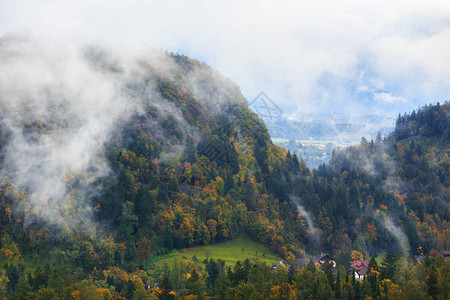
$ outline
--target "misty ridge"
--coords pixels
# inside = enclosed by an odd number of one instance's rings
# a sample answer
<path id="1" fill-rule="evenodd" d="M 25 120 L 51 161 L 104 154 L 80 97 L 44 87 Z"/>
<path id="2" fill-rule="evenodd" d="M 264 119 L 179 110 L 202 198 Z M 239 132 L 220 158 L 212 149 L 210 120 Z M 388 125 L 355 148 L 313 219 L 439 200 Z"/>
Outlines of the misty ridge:
<path id="1" fill-rule="evenodd" d="M 156 82 L 167 81 L 177 81 L 195 98 L 195 102 L 210 112 L 209 119 L 220 113 L 223 105 L 232 101 L 242 101 L 239 90 L 230 89 L 231 83 L 216 72 L 202 65 L 189 71 L 186 79 L 180 70 L 183 66 L 176 63 L 176 57 L 153 49 L 128 49 L 106 44 L 67 40 L 49 40 L 20 36 L 5 36 L 0 41 L 0 129 L 2 140 L 0 147 L 2 152 L 0 178 L 4 185 L 10 184 L 14 188 L 8 193 L 16 193 L 18 198 L 14 211 L 25 218 L 25 224 L 42 221 L 68 231 L 85 230 L 96 233 L 91 199 L 102 192 L 102 180 L 114 175 L 105 156 L 105 146 L 113 142 L 125 145 L 131 142 L 132 137 L 123 134 L 123 128 L 134 122 L 141 122 L 150 137 L 158 141 L 163 152 L 160 161 L 173 160 L 182 153 L 188 137 L 196 145 L 200 139 L 198 128 L 191 127 L 185 119 L 181 108 L 176 103 L 165 100 L 156 86 Z M 170 131 L 169 127 L 176 128 L 176 132 Z"/>
<path id="2" fill-rule="evenodd" d="M 18 0 L 0 2 L 0 300 L 13 299 L 181 299 L 185 300 L 228 299 L 450 299 L 450 1 L 226 1 L 82 1 Z"/>
<path id="3" fill-rule="evenodd" d="M 188 213 L 213 185 L 220 196 L 205 199 L 209 201 L 237 201 L 230 216 L 238 215 L 243 221 L 227 223 L 235 235 L 248 225 L 251 236 L 278 249 L 282 246 L 276 238 L 261 233 L 266 231 L 260 223 L 266 204 L 284 208 L 281 216 L 270 215 L 269 219 L 285 219 L 285 225 L 263 225 L 279 229 L 278 235 L 288 239 L 287 232 L 293 230 L 297 242 L 289 255 L 301 255 L 308 244 L 308 252 L 339 248 L 348 252 L 348 241 L 353 241 L 358 252 L 368 254 L 390 246 L 405 254 L 419 245 L 416 231 L 409 224 L 414 220 L 411 209 L 424 221 L 431 212 L 444 221 L 448 217 L 445 144 L 447 131 L 448 106 L 432 106 L 398 118 L 395 131 L 371 142 L 363 138 L 360 145 L 334 152 L 329 164 L 310 171 L 303 160 L 270 142 L 268 131 L 258 116 L 249 110 L 238 86 L 208 66 L 184 56 L 150 49 L 129 49 L 125 46 L 80 41 L 42 40 L 27 37 L 9 36 L 0 41 L 0 83 L 1 117 L 1 180 L 4 193 L 14 196 L 14 214 L 27 225 L 43 222 L 55 230 L 68 233 L 86 231 L 99 236 L 107 227 L 98 228 L 97 220 L 117 226 L 117 239 L 135 245 L 132 224 L 153 224 L 154 245 L 160 251 L 193 244 L 186 234 L 168 233 L 152 223 L 160 222 L 157 215 L 174 211 Z M 431 146 L 437 159 L 431 161 L 423 152 Z M 435 238 L 427 247 L 442 247 L 446 242 Z M 420 136 L 434 142 L 414 144 L 413 138 Z M 210 227 L 206 212 L 202 219 L 191 220 Z M 442 176 L 430 178 L 426 174 L 431 168 Z M 326 125 L 337 130 L 337 124 L 331 121 Z M 414 164 L 420 155 L 422 160 L 419 168 Z M 182 192 L 194 188 L 198 193 Z M 218 240 L 230 237 L 215 235 Z M 430 205 L 423 197 L 431 197 Z M 176 232 L 182 225 L 172 226 Z M 429 162 L 439 166 L 430 168 Z"/>

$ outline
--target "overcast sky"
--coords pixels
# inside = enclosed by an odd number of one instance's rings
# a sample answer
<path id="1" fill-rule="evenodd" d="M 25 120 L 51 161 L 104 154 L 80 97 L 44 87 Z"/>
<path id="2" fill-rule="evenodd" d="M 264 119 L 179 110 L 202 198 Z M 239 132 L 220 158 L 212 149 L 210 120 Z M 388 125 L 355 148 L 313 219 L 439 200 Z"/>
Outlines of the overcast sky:
<path id="1" fill-rule="evenodd" d="M 232 1 L 114 1 L 90 1 L 0 0 L 0 35 L 11 33 L 30 34 L 36 36 L 69 37 L 113 41 L 133 47 L 145 45 L 185 54 L 211 65 L 238 84 L 249 102 L 263 90 L 288 115 L 293 116 L 304 113 L 361 114 L 371 113 L 393 115 L 407 111 L 430 102 L 442 102 L 450 98 L 450 0 L 404 1 Z"/>

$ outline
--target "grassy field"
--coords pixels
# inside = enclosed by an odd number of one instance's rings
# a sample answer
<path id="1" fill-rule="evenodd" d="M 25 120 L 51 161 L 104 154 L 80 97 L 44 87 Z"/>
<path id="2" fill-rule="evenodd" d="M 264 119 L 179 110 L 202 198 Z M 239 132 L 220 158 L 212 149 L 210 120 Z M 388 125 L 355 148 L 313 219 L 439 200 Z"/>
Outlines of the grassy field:
<path id="1" fill-rule="evenodd" d="M 180 262 L 187 260 L 192 260 L 193 255 L 196 255 L 199 262 L 197 264 L 200 266 L 206 258 L 221 259 L 225 260 L 226 265 L 234 265 L 236 261 L 240 260 L 241 262 L 247 258 L 254 260 L 259 260 L 270 264 L 282 260 L 268 248 L 260 243 L 253 241 L 247 235 L 242 235 L 232 240 L 212 245 L 198 246 L 174 251 L 166 255 L 152 258 L 149 263 L 161 266 L 165 264 L 173 265 L 175 261 Z"/>
<path id="2" fill-rule="evenodd" d="M 387 254 L 387 252 L 381 252 L 375 259 L 378 265 L 381 265 L 381 263 L 384 259 Z M 369 257 L 368 259 L 370 259 Z"/>

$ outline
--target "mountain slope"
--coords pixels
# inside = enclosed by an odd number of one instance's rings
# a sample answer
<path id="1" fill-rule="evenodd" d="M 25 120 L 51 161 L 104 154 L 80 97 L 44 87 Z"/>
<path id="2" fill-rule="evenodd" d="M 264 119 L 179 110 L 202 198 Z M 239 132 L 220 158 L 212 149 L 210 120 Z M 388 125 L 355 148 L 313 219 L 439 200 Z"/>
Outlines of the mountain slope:
<path id="1" fill-rule="evenodd" d="M 449 211 L 449 136 L 449 116 L 450 106 L 448 102 L 443 105 L 437 104 L 423 107 L 416 112 L 399 116 L 395 130 L 386 139 L 373 142 L 362 139 L 360 146 L 347 149 L 335 153 L 329 165 L 321 168 L 315 173 L 318 181 L 323 183 L 318 192 L 327 196 L 321 197 L 322 205 L 326 206 L 330 198 L 339 205 L 330 204 L 328 212 L 333 224 L 339 223 L 339 218 L 344 219 L 345 224 L 343 228 L 354 242 L 358 241 L 358 250 L 374 254 L 371 249 L 389 249 L 393 252 L 398 250 L 427 253 L 432 249 L 448 249 Z"/>
<path id="2" fill-rule="evenodd" d="M 335 152 L 329 165 L 320 167 L 313 173 L 296 156 L 273 144 L 261 119 L 249 109 L 237 86 L 209 67 L 185 56 L 150 50 L 140 54 L 127 56 L 97 45 L 66 46 L 56 49 L 28 39 L 7 37 L 0 42 L 1 67 L 0 88 L 0 165 L 2 180 L 0 187 L 1 256 L 9 264 L 8 294 L 35 281 L 46 263 L 57 274 L 66 274 L 69 281 L 78 282 L 92 276 L 103 282 L 105 277 L 140 269 L 154 255 L 161 255 L 175 249 L 216 243 L 232 239 L 244 233 L 269 247 L 290 263 L 297 257 L 325 252 L 333 253 L 340 264 L 348 264 L 353 249 L 367 257 L 385 250 L 391 253 L 420 253 L 449 248 L 449 103 L 426 106 L 413 113 L 399 117 L 395 130 L 387 139 L 368 142 L 362 138 L 361 145 Z M 28 279 L 21 265 L 26 262 L 36 267 Z M 33 285 L 34 293 L 41 287 Z"/>
<path id="3" fill-rule="evenodd" d="M 180 55 L 151 52 L 135 58 L 123 58 L 98 46 L 81 46 L 75 54 L 49 48 L 36 41 L 19 38 L 2 40 L 2 55 L 7 58 L 3 63 L 7 71 L 2 78 L 1 152 L 3 236 L 17 247 L 21 255 L 26 256 L 38 248 L 45 254 L 62 248 L 72 262 L 79 261 L 86 271 L 124 262 L 134 264 L 137 260 L 139 245 L 149 243 L 154 254 L 164 253 L 172 249 L 223 241 L 249 231 L 256 240 L 267 244 L 287 258 L 301 255 L 301 243 L 287 230 L 295 221 L 295 208 L 283 192 L 283 184 L 278 178 L 288 164 L 299 174 L 298 162 L 294 159 L 285 161 L 286 151 L 271 144 L 267 130 L 257 115 L 249 110 L 237 86 L 204 64 Z M 28 64 L 29 69 L 49 75 L 29 79 L 19 65 Z M 23 80 L 20 86 L 8 78 L 14 77 Z M 74 59 L 80 66 L 66 70 Z M 89 253 L 98 255 L 98 261 L 88 259 Z M 106 260 L 108 248 L 116 254 Z M 55 68 L 54 57 L 61 62 Z"/>

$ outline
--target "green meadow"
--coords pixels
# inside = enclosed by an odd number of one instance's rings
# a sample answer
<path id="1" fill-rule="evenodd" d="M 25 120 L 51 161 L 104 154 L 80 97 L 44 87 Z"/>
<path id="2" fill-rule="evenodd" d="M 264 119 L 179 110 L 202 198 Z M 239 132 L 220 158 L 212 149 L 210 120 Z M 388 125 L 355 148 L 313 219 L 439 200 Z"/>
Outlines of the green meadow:
<path id="1" fill-rule="evenodd" d="M 197 265 L 203 265 L 203 261 L 207 258 L 213 258 L 214 260 L 221 259 L 225 261 L 226 265 L 234 265 L 238 260 L 242 261 L 248 258 L 252 260 L 257 260 L 265 262 L 270 265 L 270 264 L 283 260 L 264 245 L 251 239 L 247 235 L 243 235 L 231 240 L 216 244 L 192 247 L 174 251 L 166 255 L 152 258 L 148 263 L 160 266 L 166 264 L 170 266 L 176 262 L 183 262 L 184 260 L 188 260 L 192 261 L 194 256 L 196 256 L 198 261 Z"/>

